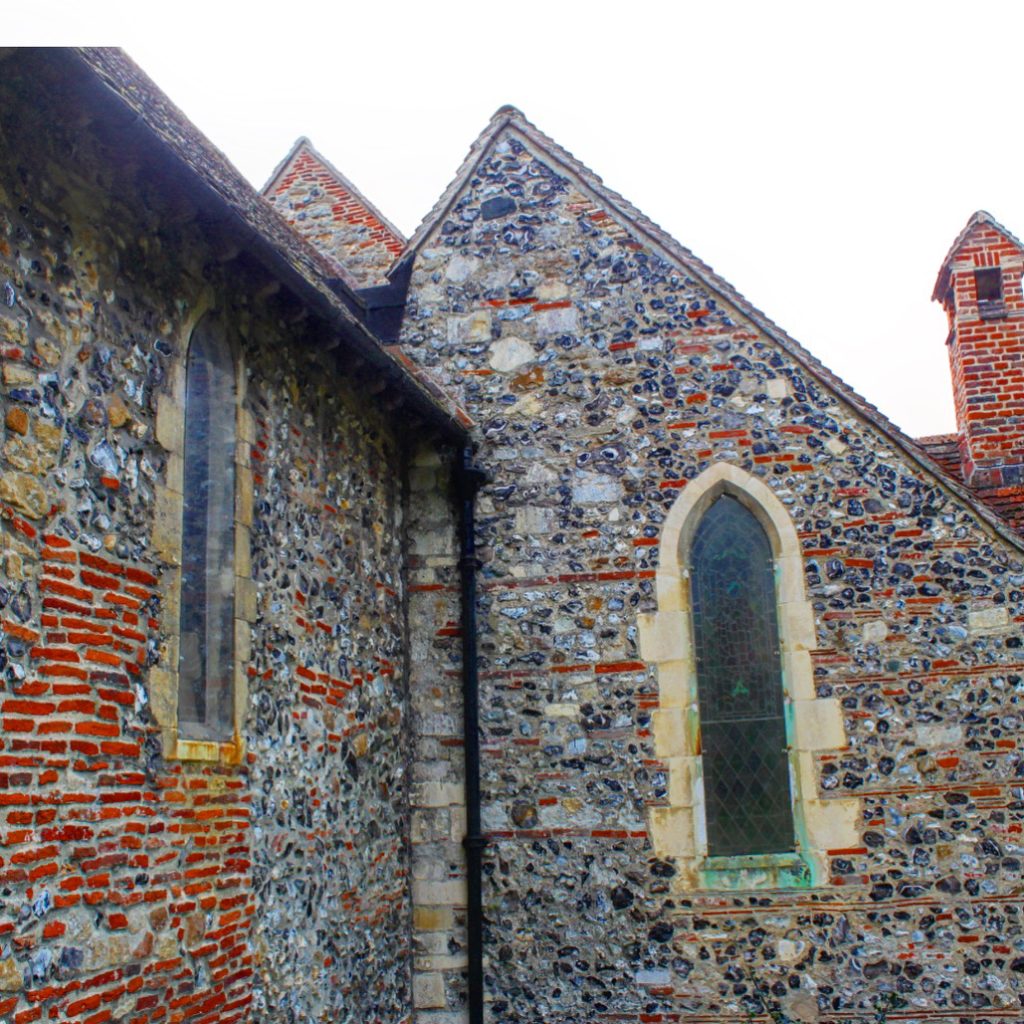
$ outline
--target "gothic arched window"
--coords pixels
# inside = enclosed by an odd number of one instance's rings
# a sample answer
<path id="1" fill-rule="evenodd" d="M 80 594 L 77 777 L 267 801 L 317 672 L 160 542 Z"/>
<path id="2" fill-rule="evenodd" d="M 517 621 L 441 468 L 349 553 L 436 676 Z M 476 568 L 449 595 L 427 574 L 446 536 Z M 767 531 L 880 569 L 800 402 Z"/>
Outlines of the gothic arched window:
<path id="1" fill-rule="evenodd" d="M 795 841 L 784 706 L 773 552 L 768 536 L 756 517 L 736 498 L 724 493 L 706 510 L 694 534 L 690 554 L 691 601 L 697 680 L 708 855 L 731 856 L 794 851 Z"/>
<path id="2" fill-rule="evenodd" d="M 231 735 L 233 724 L 234 669 L 236 370 L 231 347 L 217 318 L 206 315 L 193 332 L 187 356 L 184 420 L 182 535 L 178 685 L 178 726 L 181 736 L 196 739 L 221 739 Z"/>

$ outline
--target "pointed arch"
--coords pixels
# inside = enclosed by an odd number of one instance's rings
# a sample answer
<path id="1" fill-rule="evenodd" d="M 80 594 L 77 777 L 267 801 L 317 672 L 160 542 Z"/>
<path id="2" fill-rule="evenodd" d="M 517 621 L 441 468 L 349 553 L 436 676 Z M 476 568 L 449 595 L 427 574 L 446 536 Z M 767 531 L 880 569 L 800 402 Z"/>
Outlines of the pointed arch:
<path id="1" fill-rule="evenodd" d="M 745 505 L 727 492 L 719 495 L 700 518 L 688 553 L 692 628 L 697 674 L 698 706 L 707 844 L 711 856 L 790 852 L 796 848 L 780 660 L 774 561 L 767 532 Z"/>
<path id="2" fill-rule="evenodd" d="M 237 372 L 235 353 L 219 318 L 210 313 L 201 320 L 192 334 L 187 352 L 184 420 L 181 585 L 179 629 L 179 679 L 178 734 L 188 739 L 213 740 L 232 735 L 234 690 L 235 548 L 235 487 Z"/>
<path id="3" fill-rule="evenodd" d="M 816 642 L 814 613 L 805 591 L 803 561 L 798 534 L 787 507 L 763 480 L 729 463 L 716 463 L 686 485 L 670 510 L 662 530 L 656 584 L 658 611 L 638 618 L 641 656 L 657 668 L 660 705 L 653 718 L 656 752 L 667 764 L 669 779 L 667 804 L 650 808 L 651 836 L 658 854 L 675 858 L 682 869 L 676 879 L 681 888 L 755 889 L 817 885 L 826 877 L 827 850 L 855 845 L 860 801 L 848 798 L 823 799 L 818 790 L 814 752 L 845 747 L 846 740 L 839 701 L 815 696 L 811 654 Z M 734 499 L 763 531 L 771 552 L 781 690 L 794 838 L 792 850 L 719 855 L 709 848 L 704 763 L 701 751 L 700 690 L 694 629 L 691 557 L 695 535 L 708 510 L 724 495 Z"/>
<path id="4" fill-rule="evenodd" d="M 254 496 L 250 451 L 255 439 L 254 419 L 245 407 L 246 374 L 238 324 L 216 310 L 212 293 L 202 293 L 179 327 L 166 389 L 157 393 L 155 435 L 167 456 L 165 476 L 155 486 L 153 550 L 168 568 L 161 578 L 161 625 L 165 639 L 160 660 L 149 668 L 149 691 L 153 713 L 162 735 L 165 758 L 237 765 L 244 759 L 243 725 L 247 702 L 246 664 L 250 656 L 251 625 L 256 619 L 255 586 L 251 578 L 250 543 Z"/>

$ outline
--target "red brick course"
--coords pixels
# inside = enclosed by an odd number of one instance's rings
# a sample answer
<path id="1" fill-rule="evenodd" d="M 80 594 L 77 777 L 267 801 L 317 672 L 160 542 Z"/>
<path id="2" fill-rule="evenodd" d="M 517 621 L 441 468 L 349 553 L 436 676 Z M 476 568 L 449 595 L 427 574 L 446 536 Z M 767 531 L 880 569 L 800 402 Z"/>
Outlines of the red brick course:
<path id="1" fill-rule="evenodd" d="M 404 241 L 336 171 L 303 144 L 272 187 L 269 197 L 286 221 L 326 255 L 334 260 L 361 285 L 380 283 L 387 270 L 404 249 Z"/>
<path id="2" fill-rule="evenodd" d="M 120 1019 L 138 1024 L 153 1021 L 241 1020 L 248 1014 L 252 957 L 247 942 L 253 905 L 246 782 L 238 770 L 210 766 L 197 770 L 147 757 L 152 729 L 146 708 L 137 704 L 133 681 L 147 663 L 147 643 L 153 636 L 157 577 L 145 570 L 79 550 L 66 538 L 49 535 L 40 539 L 43 632 L 6 620 L 4 632 L 31 644 L 27 675 L 0 704 L 0 883 L 15 890 L 34 911 L 23 925 L 0 919 L 0 937 L 10 936 L 19 950 L 51 951 L 53 963 L 77 948 L 90 969 L 64 983 L 42 982 L 0 1002 L 0 1015 L 28 1002 L 12 1019 L 21 1024 L 45 1018 L 99 1023 L 111 1019 L 117 1003 Z M 193 964 L 201 960 L 210 983 L 197 991 L 181 956 L 163 956 L 161 950 L 186 949 Z M 86 938 L 80 935 L 80 914 L 88 908 L 91 929 Z"/>

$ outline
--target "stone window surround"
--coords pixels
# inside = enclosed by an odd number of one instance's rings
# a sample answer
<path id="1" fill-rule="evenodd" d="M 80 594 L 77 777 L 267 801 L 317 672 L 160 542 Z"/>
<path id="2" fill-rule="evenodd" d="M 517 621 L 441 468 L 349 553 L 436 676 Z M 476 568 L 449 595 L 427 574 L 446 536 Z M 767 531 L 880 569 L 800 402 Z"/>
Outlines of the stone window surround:
<path id="1" fill-rule="evenodd" d="M 165 391 L 157 395 L 156 440 L 168 454 L 165 480 L 157 486 L 153 543 L 156 554 L 169 568 L 161 578 L 161 645 L 159 662 L 149 670 L 149 698 L 161 735 L 165 759 L 240 765 L 245 755 L 243 729 L 248 693 L 246 670 L 251 650 L 251 626 L 256 616 L 255 587 L 251 577 L 250 533 L 253 519 L 254 493 L 250 454 L 255 438 L 255 420 L 245 407 L 247 374 L 235 331 L 227 331 L 236 369 L 236 410 L 234 545 L 235 592 L 233 710 L 232 736 L 219 741 L 182 738 L 178 733 L 179 649 L 183 515 L 183 467 L 187 352 L 193 333 L 204 316 L 218 312 L 210 294 L 197 302 L 181 325 Z"/>
<path id="2" fill-rule="evenodd" d="M 678 892 L 696 889 L 753 890 L 818 886 L 828 882 L 828 851 L 855 847 L 859 841 L 860 799 L 847 797 L 821 799 L 814 762 L 814 752 L 846 748 L 847 739 L 839 700 L 816 697 L 811 652 L 816 645 L 815 616 L 805 590 L 803 557 L 796 529 L 784 504 L 762 480 L 730 463 L 718 462 L 687 483 L 670 510 L 662 530 L 656 584 L 658 611 L 637 617 L 641 656 L 657 668 L 660 707 L 651 716 L 656 755 L 666 763 L 669 778 L 667 802 L 649 807 L 650 836 L 657 856 L 674 858 L 679 869 L 673 881 Z M 686 558 L 694 532 L 705 510 L 724 492 L 738 499 L 756 516 L 769 535 L 775 560 L 783 686 L 796 840 L 795 853 L 732 857 L 708 857 L 699 737 L 699 716 Z"/>

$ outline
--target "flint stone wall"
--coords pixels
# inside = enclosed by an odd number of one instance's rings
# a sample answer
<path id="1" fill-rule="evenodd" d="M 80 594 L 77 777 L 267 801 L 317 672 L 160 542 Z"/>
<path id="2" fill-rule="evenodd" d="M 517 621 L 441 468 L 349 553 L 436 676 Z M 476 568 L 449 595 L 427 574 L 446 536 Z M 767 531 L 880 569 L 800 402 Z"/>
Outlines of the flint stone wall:
<path id="1" fill-rule="evenodd" d="M 0 352 L 2 359 L 0 478 L 0 673 L 0 1020 L 25 1024 L 41 1019 L 76 1021 L 405 1021 L 410 1003 L 407 780 L 405 743 L 402 458 L 396 438 L 375 408 L 352 391 L 311 344 L 317 333 L 255 265 L 219 260 L 230 251 L 214 218 L 196 210 L 175 170 L 141 154 L 89 88 L 67 91 L 40 60 L 30 76 L 5 72 L 0 93 Z M 254 580 L 252 626 L 237 642 L 249 648 L 243 762 L 231 765 L 164 760 L 154 710 L 156 672 L 165 669 L 170 638 L 163 589 L 169 570 L 161 540 L 176 524 L 156 521 L 159 496 L 169 488 L 169 450 L 156 437 L 156 408 L 182 370 L 188 323 L 203 300 L 237 329 L 248 378 L 245 406 L 253 428 L 241 460 L 251 466 L 250 549 L 239 554 Z"/>
<path id="2" fill-rule="evenodd" d="M 1020 1017 L 1024 950 L 1019 891 L 1024 763 L 1019 746 L 1024 670 L 1020 632 L 1024 603 L 1022 553 L 732 305 L 615 213 L 565 164 L 514 127 L 499 135 L 418 249 L 402 338 L 408 353 L 442 379 L 479 424 L 480 459 L 494 475 L 480 502 L 482 719 L 484 815 L 491 840 L 484 865 L 490 1021 L 736 1021 L 770 1011 L 798 1020 L 865 1020 L 901 1007 L 904 1019 L 1002 1020 Z M 651 732 L 661 701 L 657 671 L 638 648 L 638 616 L 658 611 L 654 586 L 663 524 L 674 501 L 700 472 L 722 460 L 760 478 L 791 513 L 814 617 L 813 678 L 818 699 L 838 702 L 849 746 L 810 759 L 813 800 L 857 800 L 853 840 L 827 851 L 826 876 L 804 889 L 706 889 L 680 874 L 681 857 L 654 852 L 651 821 L 672 799 L 673 778 Z M 459 975 L 451 974 L 445 994 L 416 1019 L 448 1023 L 459 1012 Z"/>

